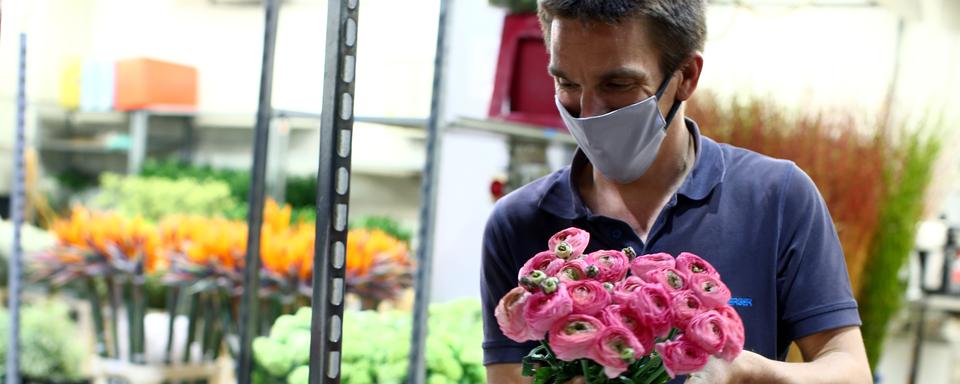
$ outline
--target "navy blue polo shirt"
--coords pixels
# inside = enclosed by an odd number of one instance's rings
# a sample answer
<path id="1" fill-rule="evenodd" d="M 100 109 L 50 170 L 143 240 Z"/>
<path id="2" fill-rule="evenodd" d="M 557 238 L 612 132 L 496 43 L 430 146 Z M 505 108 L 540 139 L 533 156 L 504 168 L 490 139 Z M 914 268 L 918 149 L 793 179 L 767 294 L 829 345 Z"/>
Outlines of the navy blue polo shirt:
<path id="1" fill-rule="evenodd" d="M 811 179 L 792 162 L 768 157 L 747 150 L 716 142 L 699 134 L 698 126 L 688 118 L 687 125 L 697 144 L 697 158 L 693 169 L 659 215 L 644 244 L 626 222 L 591 213 L 574 187 L 572 170 L 582 169 L 589 161 L 579 150 L 572 165 L 524 186 L 498 201 L 485 229 L 482 253 L 481 292 L 484 314 L 484 364 L 518 363 L 537 343 L 519 344 L 503 336 L 494 317 L 494 309 L 502 296 L 517 285 L 518 270 L 533 255 L 547 249 L 547 241 L 554 233 L 574 225 L 591 233 L 588 251 L 633 247 L 639 254 L 692 252 L 709 261 L 718 271 L 732 292 L 731 303 L 743 319 L 745 327 L 745 349 L 772 359 L 784 360 L 791 341 L 823 331 L 860 324 L 857 306 L 852 294 L 841 246 L 825 203 Z"/>

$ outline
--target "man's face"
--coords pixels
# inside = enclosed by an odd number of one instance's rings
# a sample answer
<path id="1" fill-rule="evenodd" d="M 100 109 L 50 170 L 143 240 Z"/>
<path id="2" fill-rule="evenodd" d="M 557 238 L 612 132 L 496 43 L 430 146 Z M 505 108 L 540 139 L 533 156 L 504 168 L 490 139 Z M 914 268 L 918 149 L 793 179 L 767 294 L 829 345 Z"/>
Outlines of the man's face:
<path id="1" fill-rule="evenodd" d="M 582 118 L 601 115 L 635 103 L 654 95 L 663 81 L 658 65 L 659 53 L 642 24 L 642 20 L 632 20 L 613 25 L 602 23 L 585 24 L 577 20 L 557 18 L 551 23 L 550 54 L 550 73 L 555 78 L 556 93 L 561 103 L 573 116 Z M 672 93 L 668 90 L 662 99 L 670 99 L 666 109 L 672 101 Z M 666 108 L 661 104 L 661 110 Z"/>

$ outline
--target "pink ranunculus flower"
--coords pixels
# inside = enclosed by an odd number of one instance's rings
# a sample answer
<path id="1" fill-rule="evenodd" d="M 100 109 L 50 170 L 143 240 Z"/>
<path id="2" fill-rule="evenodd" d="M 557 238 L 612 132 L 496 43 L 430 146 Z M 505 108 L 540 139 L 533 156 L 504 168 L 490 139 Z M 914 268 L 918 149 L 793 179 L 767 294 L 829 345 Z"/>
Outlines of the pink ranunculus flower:
<path id="1" fill-rule="evenodd" d="M 603 283 L 593 280 L 583 280 L 566 283 L 566 289 L 573 302 L 573 313 L 578 314 L 585 314 L 593 316 L 599 315 L 603 308 L 610 304 L 610 293 L 603 287 Z"/>
<path id="2" fill-rule="evenodd" d="M 558 232 L 548 240 L 548 246 L 549 250 L 554 252 L 559 258 L 566 259 L 577 258 L 581 256 L 588 245 L 590 234 L 582 229 L 571 227 Z"/>
<path id="3" fill-rule="evenodd" d="M 605 325 L 625 328 L 632 332 L 643 348 L 644 353 L 652 351 L 654 346 L 655 338 L 650 330 L 646 328 L 638 316 L 624 305 L 613 304 L 615 305 L 610 305 L 603 309 L 600 316 Z"/>
<path id="4" fill-rule="evenodd" d="M 716 269 L 708 262 L 695 254 L 684 252 L 676 257 L 676 269 L 688 277 L 693 274 L 698 274 L 702 273 L 711 275 L 719 278 L 720 276 Z"/>
<path id="5" fill-rule="evenodd" d="M 691 290 L 680 290 L 682 291 L 677 291 L 672 294 L 672 302 L 675 324 L 678 328 L 682 329 L 686 327 L 688 322 L 696 315 L 704 311 L 703 305 L 698 297 Z"/>
<path id="6" fill-rule="evenodd" d="M 655 254 L 642 255 L 634 258 L 630 265 L 630 271 L 635 276 L 643 278 L 649 271 L 664 268 L 675 268 L 675 260 L 673 256 L 667 253 L 657 253 Z"/>
<path id="7" fill-rule="evenodd" d="M 556 275 L 561 281 L 568 282 L 578 281 L 587 279 L 587 271 L 589 264 L 583 259 L 570 259 L 563 264 Z"/>
<path id="8" fill-rule="evenodd" d="M 622 251 L 610 250 L 602 250 L 587 254 L 586 259 L 589 264 L 599 267 L 599 273 L 596 279 L 605 282 L 617 282 L 623 280 L 630 266 L 630 260 Z"/>
<path id="9" fill-rule="evenodd" d="M 656 337 L 663 337 L 667 335 L 672 328 L 673 320 L 673 314 L 670 294 L 661 285 L 655 284 L 646 284 L 636 291 L 636 293 L 627 304 L 628 309 L 634 312 L 640 320 L 643 326 L 651 331 L 652 335 Z"/>
<path id="10" fill-rule="evenodd" d="M 744 327 L 741 319 L 736 310 L 729 306 L 724 306 L 715 310 L 724 318 L 727 338 L 723 348 L 719 355 L 720 357 L 728 362 L 732 362 L 742 351 L 745 340 Z"/>
<path id="11" fill-rule="evenodd" d="M 707 274 L 693 274 L 689 282 L 690 288 L 698 297 L 705 308 L 710 309 L 715 309 L 723 306 L 727 306 L 731 297 L 731 293 L 725 284 L 717 277 Z"/>
<path id="12" fill-rule="evenodd" d="M 521 268 L 518 274 L 518 281 L 527 276 L 535 270 L 539 270 L 543 272 L 548 276 L 553 276 L 558 272 L 564 261 L 560 259 L 551 251 L 545 251 L 537 254 L 528 260 Z"/>
<path id="13" fill-rule="evenodd" d="M 540 339 L 549 331 L 555 321 L 572 313 L 573 307 L 573 302 L 564 286 L 561 284 L 555 292 L 550 294 L 540 292 L 532 294 L 526 301 L 524 305 L 523 316 L 533 333 Z"/>
<path id="14" fill-rule="evenodd" d="M 647 282 L 663 285 L 669 292 L 673 292 L 685 289 L 689 286 L 687 280 L 682 273 L 674 268 L 661 268 L 652 271 L 648 271 L 646 275 L 641 277 Z"/>
<path id="15" fill-rule="evenodd" d="M 505 336 L 517 342 L 522 342 L 541 339 L 543 335 L 538 335 L 530 329 L 526 320 L 523 315 L 524 305 L 531 294 L 521 287 L 516 287 L 503 296 L 495 310 L 495 315 L 498 325 Z"/>
<path id="16" fill-rule="evenodd" d="M 654 347 L 660 355 L 666 370 L 672 379 L 679 375 L 700 371 L 708 363 L 709 354 L 695 344 L 688 341 L 685 335 L 681 335 L 674 340 L 658 344 Z"/>
<path id="17" fill-rule="evenodd" d="M 572 361 L 577 359 L 589 357 L 591 351 L 598 335 L 604 330 L 605 326 L 600 320 L 592 316 L 580 314 L 573 314 L 560 319 L 554 323 L 549 332 L 549 344 L 555 355 L 558 359 L 566 361 Z"/>
<path id="18" fill-rule="evenodd" d="M 590 355 L 591 359 L 604 366 L 604 371 L 608 378 L 614 379 L 628 369 L 629 365 L 646 353 L 643 347 L 631 331 L 625 328 L 617 326 L 607 326 L 597 337 Z"/>
<path id="19" fill-rule="evenodd" d="M 692 317 L 684 330 L 684 334 L 689 341 L 697 345 L 710 355 L 714 355 L 720 353 L 724 348 L 727 338 L 728 327 L 727 320 L 715 310 L 709 310 Z"/>
<path id="20" fill-rule="evenodd" d="M 613 299 L 615 303 L 625 305 L 630 301 L 635 294 L 635 291 L 639 290 L 643 286 L 648 284 L 637 276 L 628 276 L 627 278 L 616 283 L 613 294 Z"/>

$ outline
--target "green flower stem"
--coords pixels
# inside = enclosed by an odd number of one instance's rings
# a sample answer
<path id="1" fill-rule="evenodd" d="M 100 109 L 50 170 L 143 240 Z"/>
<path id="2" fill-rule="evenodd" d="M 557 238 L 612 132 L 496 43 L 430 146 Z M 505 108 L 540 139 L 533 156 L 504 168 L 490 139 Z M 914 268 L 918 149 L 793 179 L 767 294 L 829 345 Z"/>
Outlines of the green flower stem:
<path id="1" fill-rule="evenodd" d="M 210 308 L 212 305 L 212 298 L 210 293 L 206 292 L 201 292 L 197 294 L 198 303 L 199 301 L 199 307 L 204 308 L 202 322 L 203 322 L 200 343 L 201 341 L 201 354 L 200 358 L 201 362 L 206 362 L 210 360 L 210 352 L 211 344 L 213 341 L 213 331 L 215 324 L 214 312 Z M 193 382 L 195 384 L 206 384 L 206 380 L 200 379 Z"/>
<path id="2" fill-rule="evenodd" d="M 222 322 L 217 326 L 215 327 L 212 347 L 212 356 L 211 360 L 216 360 L 220 354 L 224 336 L 226 330 Z M 215 317 L 214 322 L 222 318 L 222 313 L 224 310 L 219 293 L 215 292 L 212 296 L 213 310 Z"/>
<path id="3" fill-rule="evenodd" d="M 212 340 L 212 335 L 215 324 L 215 320 L 213 311 L 209 309 L 212 305 L 212 298 L 207 292 L 199 294 L 205 309 L 203 315 L 202 348 L 201 347 L 202 355 L 202 361 L 207 361 L 209 357 Z"/>
<path id="4" fill-rule="evenodd" d="M 168 316 L 167 337 L 165 353 L 165 363 L 169 365 L 172 363 L 172 354 L 174 339 L 174 328 L 180 296 L 180 290 L 178 286 L 168 286 L 167 288 L 166 307 Z"/>
<path id="5" fill-rule="evenodd" d="M 588 361 L 585 359 L 580 359 L 584 380 L 586 384 L 590 384 L 591 380 L 589 372 Z"/>
<path id="6" fill-rule="evenodd" d="M 86 280 L 95 330 L 96 340 L 96 350 L 98 355 L 102 357 L 106 357 L 108 356 L 105 338 L 104 322 L 101 304 L 96 282 L 93 278 L 89 277 Z"/>
<path id="7" fill-rule="evenodd" d="M 132 301 L 134 310 L 134 320 L 133 325 L 136 347 L 133 351 L 133 359 L 135 363 L 145 364 L 145 326 L 144 322 L 146 313 L 146 302 L 144 292 L 144 285 L 145 281 L 142 272 L 139 272 L 131 278 Z"/>
<path id="8" fill-rule="evenodd" d="M 107 284 L 108 292 L 108 296 L 111 313 L 111 330 L 113 353 L 113 357 L 117 359 L 121 359 L 119 345 L 119 331 L 118 322 L 121 315 L 119 303 L 121 293 L 118 286 L 119 284 L 114 276 L 110 276 L 105 279 Z"/>
<path id="9" fill-rule="evenodd" d="M 187 339 L 185 345 L 185 349 L 183 357 L 183 363 L 190 363 L 191 353 L 191 344 L 193 343 L 196 336 L 196 325 L 199 314 L 199 305 L 198 300 L 199 298 L 197 294 L 186 296 L 189 302 L 188 325 Z"/>
<path id="10" fill-rule="evenodd" d="M 121 283 L 123 294 L 124 307 L 126 311 L 127 321 L 128 360 L 135 363 L 134 358 L 136 347 L 136 340 L 135 311 L 133 295 L 132 282 L 128 277 L 124 277 L 124 281 Z"/>
<path id="11" fill-rule="evenodd" d="M 656 367 L 655 371 L 649 372 L 644 376 L 640 378 L 644 381 L 638 382 L 638 384 L 661 384 L 666 382 L 670 379 L 668 373 L 666 372 L 661 360 L 659 358 L 655 358 L 650 360 L 649 364 Z"/>
<path id="12" fill-rule="evenodd" d="M 224 336 L 238 333 L 233 326 L 233 318 L 232 301 L 228 294 L 224 291 L 220 291 L 220 296 L 224 306 L 223 310 L 221 312 L 221 318 L 223 333 Z M 236 358 L 237 352 L 229 342 L 227 344 L 227 350 L 231 357 Z"/>

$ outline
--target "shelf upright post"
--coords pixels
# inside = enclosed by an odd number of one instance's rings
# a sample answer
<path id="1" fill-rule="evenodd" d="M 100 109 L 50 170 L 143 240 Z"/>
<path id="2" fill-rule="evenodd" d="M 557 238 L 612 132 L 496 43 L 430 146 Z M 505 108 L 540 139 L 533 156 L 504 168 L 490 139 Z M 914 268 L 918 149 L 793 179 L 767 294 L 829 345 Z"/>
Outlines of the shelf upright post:
<path id="1" fill-rule="evenodd" d="M 426 339 L 428 332 L 428 312 L 431 292 L 433 241 L 436 204 L 436 186 L 439 173 L 437 168 L 441 147 L 440 119 L 441 113 L 442 88 L 445 48 L 445 34 L 449 0 L 440 0 L 431 105 L 431 113 L 427 124 L 426 159 L 422 178 L 421 195 L 421 204 L 419 220 L 417 259 L 415 282 L 415 298 L 408 369 L 408 383 L 423 384 L 426 378 Z"/>
<path id="2" fill-rule="evenodd" d="M 272 98 L 273 68 L 277 29 L 280 6 L 280 0 L 264 0 L 265 18 L 263 48 L 258 109 L 254 137 L 253 159 L 249 197 L 247 252 L 245 262 L 243 294 L 240 309 L 240 351 L 237 363 L 237 376 L 239 384 L 250 384 L 252 380 L 253 361 L 252 350 L 252 341 L 258 330 L 259 308 L 260 239 L 263 217 L 266 163 L 270 124 L 272 117 Z"/>
<path id="3" fill-rule="evenodd" d="M 127 167 L 127 174 L 134 175 L 140 172 L 142 166 L 147 153 L 148 127 L 149 113 L 145 110 L 135 110 L 130 112 L 129 117 L 129 125 L 131 144 L 128 154 Z"/>
<path id="4" fill-rule="evenodd" d="M 328 383 L 340 383 L 340 374 L 345 284 L 345 269 L 352 139 L 355 68 L 356 59 L 359 0 L 328 0 L 323 96 L 322 103 L 317 193 L 316 235 L 312 287 L 312 307 L 309 382 L 313 384 Z"/>
<path id="5" fill-rule="evenodd" d="M 13 224 L 13 247 L 8 275 L 10 323 L 7 346 L 6 367 L 6 384 L 20 384 L 19 364 L 20 360 L 20 307 L 22 254 L 21 239 L 25 193 L 25 166 L 24 162 L 25 138 L 25 108 L 26 104 L 25 89 L 26 59 L 26 34 L 22 32 L 19 36 L 20 41 L 15 138 L 14 176 L 10 210 Z"/>

